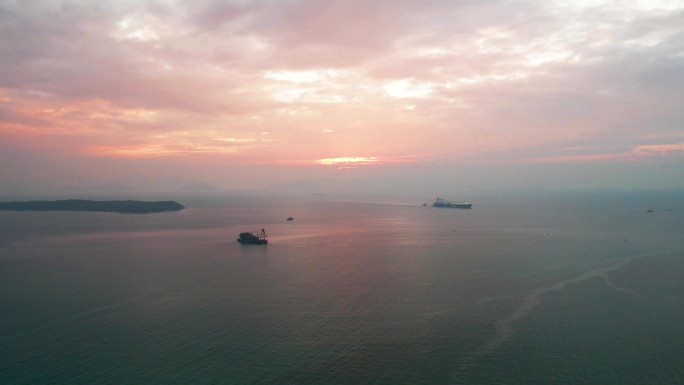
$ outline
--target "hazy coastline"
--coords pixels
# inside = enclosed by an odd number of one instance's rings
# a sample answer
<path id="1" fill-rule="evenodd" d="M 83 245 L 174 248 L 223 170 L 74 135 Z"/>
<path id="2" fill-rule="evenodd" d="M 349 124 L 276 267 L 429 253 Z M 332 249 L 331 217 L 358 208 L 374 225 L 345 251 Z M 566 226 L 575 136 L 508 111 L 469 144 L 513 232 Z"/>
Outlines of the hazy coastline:
<path id="1" fill-rule="evenodd" d="M 9 211 L 76 211 L 99 212 L 110 212 L 135 214 L 144 214 L 175 211 L 180 211 L 186 207 L 174 201 L 147 201 L 119 200 L 101 201 L 74 199 L 68 199 L 66 200 L 42 201 L 38 200 L 26 201 L 0 202 L 0 210 Z"/>

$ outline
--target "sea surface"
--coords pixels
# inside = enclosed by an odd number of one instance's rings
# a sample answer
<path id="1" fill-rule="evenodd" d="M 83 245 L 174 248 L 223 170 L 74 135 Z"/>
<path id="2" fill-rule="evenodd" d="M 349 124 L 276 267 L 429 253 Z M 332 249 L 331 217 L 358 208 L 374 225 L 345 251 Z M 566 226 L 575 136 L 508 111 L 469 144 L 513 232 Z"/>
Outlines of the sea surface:
<path id="1" fill-rule="evenodd" d="M 684 194 L 569 194 L 469 196 L 474 209 L 439 209 L 402 201 L 346 202 L 315 195 L 295 199 L 263 196 L 232 196 L 178 199 L 188 209 L 178 212 L 147 215 L 73 212 L 0 212 L 0 384 L 684 384 Z M 271 242 L 266 246 L 238 244 L 237 233 L 265 228 Z"/>

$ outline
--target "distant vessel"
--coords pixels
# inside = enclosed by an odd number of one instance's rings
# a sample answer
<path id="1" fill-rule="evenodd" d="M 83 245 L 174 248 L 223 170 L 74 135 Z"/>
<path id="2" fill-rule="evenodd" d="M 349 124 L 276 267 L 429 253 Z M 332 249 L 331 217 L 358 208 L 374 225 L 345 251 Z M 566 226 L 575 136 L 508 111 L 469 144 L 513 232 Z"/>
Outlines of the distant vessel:
<path id="1" fill-rule="evenodd" d="M 648 213 L 652 213 L 655 211 L 652 209 L 648 209 L 647 211 Z"/>
<path id="2" fill-rule="evenodd" d="M 239 237 L 237 240 L 238 242 L 246 244 L 268 244 L 267 236 L 264 229 L 261 229 L 260 233 L 256 235 L 251 232 L 245 232 L 239 233 Z"/>
<path id="3" fill-rule="evenodd" d="M 290 221 L 294 220 L 294 218 L 290 216 L 285 220 Z"/>
<path id="4" fill-rule="evenodd" d="M 432 205 L 432 207 L 445 208 L 453 208 L 468 209 L 472 208 L 472 204 L 468 202 L 453 202 L 444 200 L 440 198 L 437 198 L 435 202 Z"/>

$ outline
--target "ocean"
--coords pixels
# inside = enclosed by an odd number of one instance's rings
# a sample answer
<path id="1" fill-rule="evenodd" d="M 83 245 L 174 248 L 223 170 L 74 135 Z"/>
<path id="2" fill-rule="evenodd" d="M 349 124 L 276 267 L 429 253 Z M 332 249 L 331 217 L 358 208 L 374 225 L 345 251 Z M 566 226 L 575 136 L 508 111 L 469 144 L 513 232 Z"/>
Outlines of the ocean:
<path id="1" fill-rule="evenodd" d="M 0 384 L 680 384 L 684 383 L 684 194 L 547 194 L 491 194 L 471 198 L 473 210 L 422 207 L 420 202 L 376 200 L 349 202 L 316 195 L 297 198 L 239 195 L 177 199 L 188 208 L 179 212 L 147 215 L 73 212 L 0 212 Z M 239 232 L 263 229 L 269 234 L 269 245 L 242 245 L 235 241 Z"/>

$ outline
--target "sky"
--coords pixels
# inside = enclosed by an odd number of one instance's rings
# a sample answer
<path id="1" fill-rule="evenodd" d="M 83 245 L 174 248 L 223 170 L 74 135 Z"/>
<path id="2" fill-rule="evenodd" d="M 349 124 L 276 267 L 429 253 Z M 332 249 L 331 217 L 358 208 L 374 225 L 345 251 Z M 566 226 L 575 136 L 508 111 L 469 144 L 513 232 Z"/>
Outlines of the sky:
<path id="1" fill-rule="evenodd" d="M 311 193 L 339 191 L 388 194 L 409 191 L 429 197 L 483 190 L 646 189 L 661 190 L 684 189 L 684 2 L 680 0 L 579 0 L 575 1 L 439 0 L 335 0 L 222 1 L 120 0 L 114 1 L 0 0 L 0 194 L 37 194 L 117 192 L 210 192 L 253 190 Z"/>

